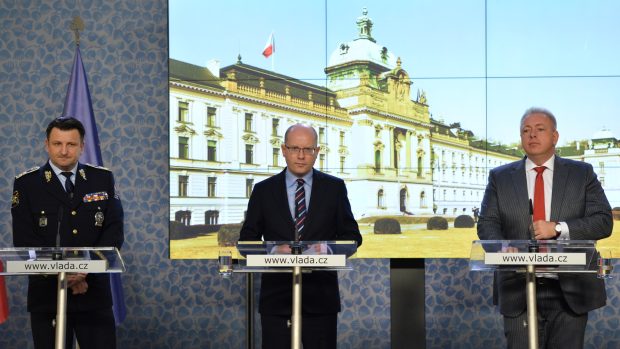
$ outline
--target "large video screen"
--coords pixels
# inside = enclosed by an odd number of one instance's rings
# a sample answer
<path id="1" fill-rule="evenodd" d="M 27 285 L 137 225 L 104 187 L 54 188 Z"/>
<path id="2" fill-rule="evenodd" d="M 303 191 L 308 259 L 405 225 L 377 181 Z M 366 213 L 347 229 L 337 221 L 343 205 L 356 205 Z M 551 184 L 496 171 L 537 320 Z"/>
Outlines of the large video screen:
<path id="1" fill-rule="evenodd" d="M 173 259 L 217 258 L 218 246 L 236 242 L 254 184 L 286 169 L 281 150 L 286 129 L 297 122 L 315 127 L 321 149 L 314 167 L 345 180 L 352 209 L 365 241 L 356 255 L 360 258 L 468 258 L 472 241 L 478 239 L 475 226 L 490 169 L 523 158 L 519 135 L 519 121 L 524 111 L 533 106 L 548 108 L 557 118 L 560 137 L 557 150 L 560 156 L 590 163 L 596 171 L 612 207 L 620 209 L 620 122 L 620 54 L 619 2 L 507 0 L 432 1 L 410 0 L 333 0 L 207 1 L 169 0 L 170 209 L 170 252 Z M 616 223 L 613 235 L 598 244 L 620 254 L 620 229 Z"/>

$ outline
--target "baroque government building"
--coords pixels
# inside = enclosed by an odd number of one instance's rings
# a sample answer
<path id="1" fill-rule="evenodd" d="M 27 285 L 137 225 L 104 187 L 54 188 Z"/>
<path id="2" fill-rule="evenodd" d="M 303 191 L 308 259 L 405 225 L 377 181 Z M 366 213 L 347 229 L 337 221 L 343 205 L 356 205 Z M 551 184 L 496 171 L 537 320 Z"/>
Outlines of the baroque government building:
<path id="1" fill-rule="evenodd" d="M 320 149 L 315 168 L 344 179 L 356 219 L 375 216 L 402 215 L 451 215 L 470 214 L 481 203 L 489 169 L 522 158 L 520 150 L 490 143 L 461 128 L 459 123 L 447 124 L 430 116 L 426 93 L 422 90 L 412 91 L 413 81 L 400 58 L 372 37 L 373 23 L 365 11 L 357 20 L 358 36 L 354 40 L 340 44 L 331 54 L 325 72 L 328 80 L 325 87 L 242 63 L 240 56 L 235 64 L 223 67 L 215 60 L 199 66 L 173 59 L 169 61 L 170 122 L 170 219 L 187 225 L 239 223 L 243 220 L 249 197 L 255 184 L 283 170 L 286 165 L 280 150 L 286 128 L 296 123 L 311 125 L 317 130 Z M 563 156 L 591 162 L 601 178 L 610 201 L 620 202 L 618 185 L 604 178 L 619 175 L 620 148 L 613 135 L 605 134 L 604 138 L 559 149 Z"/>

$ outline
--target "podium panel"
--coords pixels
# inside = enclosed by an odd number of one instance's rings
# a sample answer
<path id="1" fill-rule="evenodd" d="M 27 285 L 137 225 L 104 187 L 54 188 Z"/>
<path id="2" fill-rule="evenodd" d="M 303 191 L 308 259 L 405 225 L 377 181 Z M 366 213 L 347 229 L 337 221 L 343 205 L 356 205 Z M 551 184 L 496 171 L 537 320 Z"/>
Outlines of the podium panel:
<path id="1" fill-rule="evenodd" d="M 291 349 L 301 349 L 301 326 L 302 274 L 318 270 L 324 271 L 351 270 L 346 262 L 347 258 L 355 254 L 357 250 L 357 242 L 353 241 L 239 241 L 236 246 L 237 251 L 233 251 L 234 246 L 220 246 L 219 257 L 219 272 L 224 277 L 231 277 L 233 273 L 292 273 L 292 315 L 290 320 L 291 336 Z M 247 309 L 248 323 L 248 343 L 252 343 L 252 309 L 249 305 Z M 238 263 L 234 265 L 232 255 L 238 253 Z"/>
<path id="2" fill-rule="evenodd" d="M 0 269 L 0 275 L 41 275 L 50 274 L 57 275 L 57 309 L 55 331 L 55 349 L 65 348 L 67 296 L 67 274 L 76 273 L 122 273 L 127 269 L 117 247 L 20 247 L 18 248 L 0 248 L 0 262 L 5 267 Z"/>

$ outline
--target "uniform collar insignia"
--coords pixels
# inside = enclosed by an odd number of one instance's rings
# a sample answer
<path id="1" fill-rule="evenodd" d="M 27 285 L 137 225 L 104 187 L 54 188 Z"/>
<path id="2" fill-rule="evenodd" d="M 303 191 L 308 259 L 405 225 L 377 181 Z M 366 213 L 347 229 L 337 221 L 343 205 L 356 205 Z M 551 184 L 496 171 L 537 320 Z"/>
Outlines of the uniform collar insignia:
<path id="1" fill-rule="evenodd" d="M 87 180 L 86 175 L 84 169 L 81 169 L 78 171 L 80 175 L 83 179 L 84 180 L 86 181 Z"/>
<path id="2" fill-rule="evenodd" d="M 45 178 L 47 183 L 49 183 L 51 181 L 52 177 L 52 171 L 48 170 L 46 170 L 45 173 Z"/>

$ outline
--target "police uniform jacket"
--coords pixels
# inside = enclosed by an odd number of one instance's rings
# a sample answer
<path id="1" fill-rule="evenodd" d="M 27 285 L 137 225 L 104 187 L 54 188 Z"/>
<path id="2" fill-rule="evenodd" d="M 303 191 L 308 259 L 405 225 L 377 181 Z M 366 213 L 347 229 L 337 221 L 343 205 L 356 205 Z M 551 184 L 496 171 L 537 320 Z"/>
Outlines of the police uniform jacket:
<path id="1" fill-rule="evenodd" d="M 13 242 L 15 247 L 55 247 L 58 231 L 60 238 L 60 247 L 116 247 L 120 249 L 124 239 L 123 228 L 123 212 L 120 200 L 115 195 L 113 174 L 105 168 L 79 163 L 77 169 L 73 197 L 70 199 L 48 162 L 42 167 L 29 170 L 15 178 L 12 205 Z M 68 289 L 68 312 L 85 311 L 112 307 L 112 301 L 108 274 L 87 274 L 88 291 L 84 294 L 74 295 Z M 29 276 L 28 312 L 56 312 L 57 277 L 51 276 Z"/>

